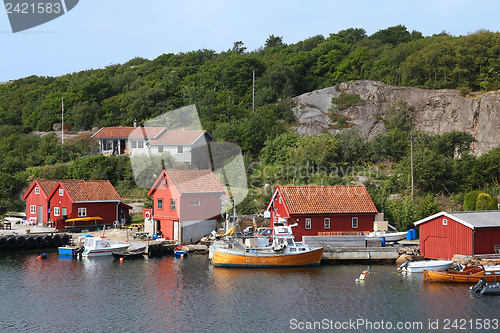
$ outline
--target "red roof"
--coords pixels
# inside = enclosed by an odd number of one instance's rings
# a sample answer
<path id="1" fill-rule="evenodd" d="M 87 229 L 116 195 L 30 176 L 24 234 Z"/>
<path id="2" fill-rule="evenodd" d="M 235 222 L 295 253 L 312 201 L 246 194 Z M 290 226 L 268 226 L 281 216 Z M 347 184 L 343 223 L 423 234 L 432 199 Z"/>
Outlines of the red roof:
<path id="1" fill-rule="evenodd" d="M 173 184 L 181 194 L 190 194 L 213 193 L 219 193 L 224 194 L 225 190 L 214 174 L 211 170 L 170 170 L 166 171 L 164 169 L 162 173 L 158 178 L 147 195 L 151 195 L 154 190 L 157 189 L 164 180 L 168 173 L 168 177 Z"/>
<path id="2" fill-rule="evenodd" d="M 34 180 L 22 198 L 24 200 L 26 200 L 29 194 L 36 186 L 38 184 L 45 196 L 48 196 L 52 191 L 57 184 L 59 180 Z"/>
<path id="3" fill-rule="evenodd" d="M 121 198 L 114 188 L 112 184 L 107 180 L 95 180 L 91 181 L 79 180 L 65 180 L 60 182 L 71 198 L 75 202 L 85 202 L 108 201 L 121 201 Z"/>
<path id="4" fill-rule="evenodd" d="M 364 185 L 338 185 L 336 186 L 279 186 L 275 193 L 280 192 L 290 214 L 336 214 L 359 213 L 367 213 L 376 214 L 378 212 Z"/>
<path id="5" fill-rule="evenodd" d="M 167 145 L 173 145 L 192 144 L 201 136 L 206 132 L 202 130 L 169 130 L 162 133 L 160 137 L 149 142 L 150 145 L 158 145 L 162 144 Z"/>
<path id="6" fill-rule="evenodd" d="M 153 138 L 157 136 L 161 131 L 165 129 L 164 127 L 104 127 L 93 135 L 92 138 L 105 139 L 116 139 L 137 138 Z"/>

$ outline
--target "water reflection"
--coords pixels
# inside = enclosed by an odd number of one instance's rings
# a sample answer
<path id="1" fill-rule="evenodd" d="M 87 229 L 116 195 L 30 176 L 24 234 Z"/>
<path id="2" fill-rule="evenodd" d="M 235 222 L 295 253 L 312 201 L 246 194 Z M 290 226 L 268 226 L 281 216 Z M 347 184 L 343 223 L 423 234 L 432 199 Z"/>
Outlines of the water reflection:
<path id="1" fill-rule="evenodd" d="M 339 321 L 362 319 L 374 321 L 418 321 L 425 323 L 432 319 L 496 318 L 500 302 L 500 297 L 484 297 L 470 292 L 467 285 L 431 283 L 423 281 L 423 275 L 398 273 L 395 266 L 337 265 L 309 268 L 259 269 L 215 268 L 209 265 L 207 256 L 193 255 L 181 259 L 172 257 L 134 260 L 116 261 L 110 257 L 96 258 L 61 258 L 55 253 L 49 253 L 46 260 L 35 259 L 38 254 L 0 256 L 0 280 L 3 286 L 0 306 L 4 312 L 0 320 L 0 330 L 51 332 L 75 332 L 86 331 L 95 332 L 127 330 L 162 331 L 168 330 L 230 332 L 289 331 L 292 318 L 301 321 L 320 321 L 324 319 Z M 363 283 L 355 281 L 364 270 L 370 271 Z"/>

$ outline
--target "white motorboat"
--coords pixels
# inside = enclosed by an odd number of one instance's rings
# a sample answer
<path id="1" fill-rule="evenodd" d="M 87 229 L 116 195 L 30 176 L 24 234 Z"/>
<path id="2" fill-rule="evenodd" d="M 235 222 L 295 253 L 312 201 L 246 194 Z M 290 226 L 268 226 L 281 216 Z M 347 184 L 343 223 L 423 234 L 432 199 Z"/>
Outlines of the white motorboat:
<path id="1" fill-rule="evenodd" d="M 386 243 L 387 242 L 397 242 L 406 238 L 407 234 L 407 232 L 396 232 L 378 231 L 374 231 L 369 234 L 365 236 L 367 237 L 380 238 L 384 238 Z"/>
<path id="2" fill-rule="evenodd" d="M 452 265 L 454 261 L 444 260 L 424 260 L 411 262 L 408 260 L 400 266 L 398 270 L 402 270 L 411 273 L 419 272 L 423 272 L 423 270 L 444 271 L 449 269 Z"/>
<path id="3" fill-rule="evenodd" d="M 89 256 L 87 257 L 96 256 L 102 256 L 109 255 L 111 256 L 113 252 L 118 252 L 126 250 L 130 245 L 129 243 L 120 242 L 116 241 L 111 241 L 103 238 L 97 237 L 86 237 L 84 244 L 84 250 L 82 254 L 84 256 Z"/>

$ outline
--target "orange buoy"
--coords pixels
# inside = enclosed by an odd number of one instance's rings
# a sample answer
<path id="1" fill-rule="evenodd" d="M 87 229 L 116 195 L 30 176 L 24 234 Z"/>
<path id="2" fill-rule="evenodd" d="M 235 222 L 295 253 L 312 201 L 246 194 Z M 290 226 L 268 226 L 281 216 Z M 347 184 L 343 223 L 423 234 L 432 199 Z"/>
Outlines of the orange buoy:
<path id="1" fill-rule="evenodd" d="M 123 264 L 124 259 L 122 256 L 119 260 L 121 264 L 122 262 Z"/>

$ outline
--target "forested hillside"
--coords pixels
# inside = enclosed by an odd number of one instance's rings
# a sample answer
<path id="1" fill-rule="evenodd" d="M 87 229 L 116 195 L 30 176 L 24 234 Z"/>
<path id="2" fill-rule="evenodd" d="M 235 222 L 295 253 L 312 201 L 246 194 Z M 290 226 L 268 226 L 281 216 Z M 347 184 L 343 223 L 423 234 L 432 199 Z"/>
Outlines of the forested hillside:
<path id="1" fill-rule="evenodd" d="M 341 183 L 359 181 L 359 177 L 332 175 L 332 168 L 379 168 L 367 175 L 372 181 L 367 184 L 378 207 L 386 211 L 392 222 L 404 223 L 440 208 L 435 196 L 444 193 L 461 207 L 465 193 L 476 188 L 496 196 L 498 178 L 497 151 L 478 158 L 468 153 L 472 138 L 462 133 L 446 136 L 419 135 L 415 143 L 419 163 L 429 163 L 416 171 L 422 173 L 416 181 L 416 200 L 408 204 L 408 163 L 411 120 L 403 105 L 395 106 L 394 116 L 386 121 L 387 135 L 374 141 L 368 141 L 353 130 L 309 138 L 298 138 L 289 128 L 296 121 L 291 110 L 293 97 L 303 93 L 357 79 L 378 80 L 392 85 L 438 89 L 443 88 L 459 89 L 464 96 L 471 91 L 486 91 L 500 89 L 500 32 L 481 31 L 457 38 L 443 33 L 426 37 L 401 25 L 381 30 L 368 37 L 363 29 L 348 29 L 325 36 L 320 35 L 289 45 L 283 43 L 282 37 L 270 35 L 259 50 L 249 51 L 239 40 L 226 52 L 217 53 L 207 49 L 178 54 L 164 54 L 153 60 L 135 58 L 126 63 L 54 77 L 28 77 L 0 85 L 0 213 L 22 207 L 18 194 L 30 177 L 109 177 L 101 172 L 85 172 L 72 166 L 75 159 L 86 160 L 82 155 L 89 153 L 90 142 L 88 138 L 65 142 L 63 149 L 52 134 L 41 137 L 27 134 L 33 131 L 50 131 L 54 123 L 61 123 L 61 99 L 64 98 L 65 124 L 71 125 L 73 130 L 86 130 L 103 126 L 131 126 L 135 118 L 141 123 L 167 111 L 191 104 L 196 104 L 203 127 L 211 132 L 217 140 L 235 142 L 241 147 L 248 165 L 249 184 L 252 190 L 248 199 L 240 208 L 244 212 L 259 211 L 269 195 L 266 184 L 273 186 L 281 182 L 306 183 Z M 304 166 L 308 171 L 306 177 L 298 177 L 279 171 L 268 173 L 283 165 L 299 167 Z M 114 182 L 132 183 L 130 172 Z M 255 72 L 255 110 L 252 104 L 252 80 Z M 395 214 L 407 210 L 404 218 Z M 397 194 L 396 199 L 388 200 L 390 194 Z M 92 163 L 103 163 L 98 156 Z M 418 208 L 421 203 L 432 208 Z M 122 167 L 124 162 L 115 162 Z"/>

